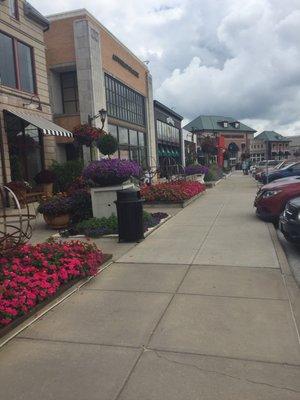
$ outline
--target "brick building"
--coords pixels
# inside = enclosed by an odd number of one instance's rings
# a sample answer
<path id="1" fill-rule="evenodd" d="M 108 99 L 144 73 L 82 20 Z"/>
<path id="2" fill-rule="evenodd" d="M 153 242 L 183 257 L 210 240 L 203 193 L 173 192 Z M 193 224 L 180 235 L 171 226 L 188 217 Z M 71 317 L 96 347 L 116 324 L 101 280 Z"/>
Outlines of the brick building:
<path id="1" fill-rule="evenodd" d="M 252 162 L 258 162 L 266 159 L 273 160 L 278 160 L 287 159 L 291 154 L 290 150 L 290 146 L 291 138 L 283 136 L 273 131 L 264 131 L 251 140 L 250 151 L 250 155 Z"/>
<path id="2" fill-rule="evenodd" d="M 201 139 L 206 136 L 210 136 L 216 138 L 216 144 L 221 143 L 222 147 L 221 151 L 227 151 L 229 155 L 231 165 L 234 165 L 239 162 L 243 153 L 250 154 L 250 141 L 256 131 L 232 117 L 222 116 L 200 115 L 183 128 L 198 135 L 198 146 L 201 147 Z"/>
<path id="3" fill-rule="evenodd" d="M 45 40 L 47 47 L 47 62 L 51 95 L 55 122 L 72 131 L 75 126 L 88 121 L 88 115 L 96 115 L 100 109 L 106 109 L 108 114 L 105 128 L 118 139 L 119 146 L 118 153 L 114 156 L 133 159 L 144 165 L 148 163 L 156 163 L 155 126 L 154 126 L 152 84 L 152 78 L 145 64 L 139 59 L 97 20 L 87 10 L 83 9 L 49 16 L 50 28 L 45 35 Z M 72 140 L 60 138 L 57 141 L 60 162 L 72 158 Z M 84 155 L 86 160 L 90 157 L 87 150 Z M 95 126 L 99 123 L 95 119 Z"/>
<path id="4" fill-rule="evenodd" d="M 24 180 L 32 182 L 35 175 L 50 164 L 56 158 L 55 135 L 69 136 L 70 133 L 51 122 L 52 117 L 49 98 L 44 39 L 44 31 L 48 29 L 49 23 L 41 14 L 26 1 L 2 0 L 0 4 L 0 183 L 5 183 L 14 180 Z"/>

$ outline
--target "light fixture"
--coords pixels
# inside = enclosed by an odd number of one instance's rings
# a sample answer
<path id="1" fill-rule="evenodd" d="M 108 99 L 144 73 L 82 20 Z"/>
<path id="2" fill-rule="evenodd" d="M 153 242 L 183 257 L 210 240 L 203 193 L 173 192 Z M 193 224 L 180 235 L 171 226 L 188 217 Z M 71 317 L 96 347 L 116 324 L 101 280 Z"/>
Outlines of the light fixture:
<path id="1" fill-rule="evenodd" d="M 41 101 L 38 95 L 32 95 L 29 103 L 23 103 L 23 107 L 27 109 L 34 109 L 42 111 L 42 108 Z"/>
<path id="2" fill-rule="evenodd" d="M 103 129 L 107 115 L 107 111 L 103 108 L 98 111 L 98 114 L 94 115 L 95 116 L 88 115 L 88 125 L 91 126 L 92 126 L 92 121 L 98 118 L 100 118 L 102 125 L 101 129 Z"/>

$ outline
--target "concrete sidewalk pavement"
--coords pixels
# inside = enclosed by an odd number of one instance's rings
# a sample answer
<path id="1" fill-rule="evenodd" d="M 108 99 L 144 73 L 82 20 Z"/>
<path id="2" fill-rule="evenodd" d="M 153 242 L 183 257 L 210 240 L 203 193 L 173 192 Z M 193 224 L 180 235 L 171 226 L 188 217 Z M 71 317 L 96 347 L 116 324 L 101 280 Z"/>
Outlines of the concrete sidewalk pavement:
<path id="1" fill-rule="evenodd" d="M 175 216 L 143 242 L 132 248 L 100 275 L 23 332 L 1 350 L 0 356 L 1 370 L 0 381 L 1 393 L 5 399 L 108 400 L 220 400 L 295 400 L 300 398 L 300 355 L 298 317 L 299 291 L 289 271 L 282 270 L 277 248 L 268 225 L 255 218 L 252 203 L 256 188 L 250 177 L 235 173 Z"/>

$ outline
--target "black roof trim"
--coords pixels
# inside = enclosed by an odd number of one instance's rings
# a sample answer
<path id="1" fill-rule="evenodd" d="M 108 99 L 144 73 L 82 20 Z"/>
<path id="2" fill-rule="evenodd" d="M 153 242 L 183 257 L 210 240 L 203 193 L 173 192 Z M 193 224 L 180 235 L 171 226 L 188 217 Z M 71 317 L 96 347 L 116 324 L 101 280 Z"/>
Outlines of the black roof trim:
<path id="1" fill-rule="evenodd" d="M 183 116 L 182 116 L 178 114 L 173 110 L 156 100 L 154 100 L 154 107 L 160 108 L 166 112 L 170 114 L 181 121 L 183 120 Z"/>
<path id="2" fill-rule="evenodd" d="M 48 30 L 50 24 L 47 18 L 45 17 L 29 3 L 26 1 L 24 4 L 24 12 L 25 16 L 29 18 L 43 27 L 44 30 Z"/>

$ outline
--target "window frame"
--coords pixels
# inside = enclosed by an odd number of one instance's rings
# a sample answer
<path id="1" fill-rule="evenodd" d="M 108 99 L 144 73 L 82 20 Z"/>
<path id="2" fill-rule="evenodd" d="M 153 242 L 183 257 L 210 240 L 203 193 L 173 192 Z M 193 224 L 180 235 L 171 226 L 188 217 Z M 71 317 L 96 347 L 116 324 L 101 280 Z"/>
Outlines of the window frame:
<path id="1" fill-rule="evenodd" d="M 32 94 L 38 95 L 37 86 L 36 72 L 35 57 L 34 48 L 27 43 L 7 33 L 0 30 L 0 33 L 8 37 L 12 40 L 13 50 L 13 59 L 15 70 L 16 86 L 12 86 L 7 84 L 0 83 L 0 86 L 5 86 L 28 94 Z M 33 92 L 25 90 L 21 87 L 21 83 L 20 66 L 19 60 L 18 43 L 22 44 L 30 49 L 31 61 L 32 74 L 33 82 Z"/>
<path id="2" fill-rule="evenodd" d="M 9 4 L 8 6 L 9 10 L 9 14 L 10 18 L 11 18 L 18 21 L 20 20 L 19 7 L 18 0 L 9 0 Z M 11 2 L 13 2 L 14 14 L 15 15 L 11 15 Z"/>
<path id="3" fill-rule="evenodd" d="M 60 75 L 60 82 L 61 90 L 62 104 L 63 114 L 68 115 L 74 115 L 80 113 L 79 102 L 78 83 L 76 69 L 75 71 L 71 71 L 61 72 Z M 75 78 L 74 81 L 75 86 L 71 87 L 65 87 L 63 86 L 63 82 L 62 75 L 73 74 Z M 65 100 L 64 97 L 64 89 L 70 89 L 73 88 L 75 93 L 75 99 L 73 100 Z M 76 107 L 76 109 L 75 113 L 66 113 L 65 108 L 65 103 L 75 103 Z"/>

